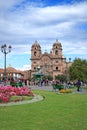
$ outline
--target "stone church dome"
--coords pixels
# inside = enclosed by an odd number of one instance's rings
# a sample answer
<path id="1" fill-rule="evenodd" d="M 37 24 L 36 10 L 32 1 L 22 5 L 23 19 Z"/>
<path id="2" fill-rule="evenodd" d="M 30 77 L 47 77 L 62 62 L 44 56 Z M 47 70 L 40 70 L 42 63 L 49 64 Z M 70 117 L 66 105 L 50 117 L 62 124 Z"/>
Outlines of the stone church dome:
<path id="1" fill-rule="evenodd" d="M 57 46 L 61 46 L 61 44 L 58 40 L 57 38 L 56 41 L 53 45 L 53 47 Z"/>
<path id="2" fill-rule="evenodd" d="M 32 48 L 41 48 L 38 42 L 36 40 L 35 42 L 32 46 Z"/>

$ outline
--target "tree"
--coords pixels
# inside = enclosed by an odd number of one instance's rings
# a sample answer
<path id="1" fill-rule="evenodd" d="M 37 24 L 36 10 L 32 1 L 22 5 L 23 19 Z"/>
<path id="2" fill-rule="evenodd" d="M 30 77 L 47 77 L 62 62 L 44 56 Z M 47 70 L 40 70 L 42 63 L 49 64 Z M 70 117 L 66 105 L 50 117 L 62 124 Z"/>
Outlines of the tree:
<path id="1" fill-rule="evenodd" d="M 77 60 L 76 58 L 69 69 L 69 72 L 70 80 L 74 80 L 79 79 L 85 81 L 83 80 L 87 80 L 87 60 L 85 60 L 78 58 Z"/>
<path id="2" fill-rule="evenodd" d="M 64 75 L 57 75 L 56 78 L 58 80 L 63 81 L 61 82 L 66 81 L 66 76 Z"/>
<path id="3" fill-rule="evenodd" d="M 41 78 L 45 80 L 47 79 L 50 80 L 53 80 L 53 77 L 50 75 L 45 75 Z"/>

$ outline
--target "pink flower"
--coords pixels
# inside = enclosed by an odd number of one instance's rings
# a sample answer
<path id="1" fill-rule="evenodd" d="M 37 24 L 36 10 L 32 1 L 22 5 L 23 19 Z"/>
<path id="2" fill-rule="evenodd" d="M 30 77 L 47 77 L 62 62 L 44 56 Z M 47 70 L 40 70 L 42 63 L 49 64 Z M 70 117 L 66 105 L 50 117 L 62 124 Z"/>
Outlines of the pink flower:
<path id="1" fill-rule="evenodd" d="M 18 87 L 6 86 L 1 86 L 0 89 L 0 102 L 9 102 L 10 101 L 10 97 L 16 95 L 24 96 L 22 95 L 29 96 L 34 96 L 34 95 L 31 89 L 27 89 L 29 88 L 25 86 L 24 87 L 20 87 L 16 88 Z"/>

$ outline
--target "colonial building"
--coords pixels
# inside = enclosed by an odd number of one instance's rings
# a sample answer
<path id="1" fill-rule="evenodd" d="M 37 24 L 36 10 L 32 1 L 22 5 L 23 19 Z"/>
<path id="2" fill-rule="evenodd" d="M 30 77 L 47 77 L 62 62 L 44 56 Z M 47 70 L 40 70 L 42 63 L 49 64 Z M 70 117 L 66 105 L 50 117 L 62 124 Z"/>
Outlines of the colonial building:
<path id="1" fill-rule="evenodd" d="M 6 69 L 6 75 L 7 79 L 12 79 L 10 78 L 17 79 L 27 79 L 31 78 L 31 70 L 25 70 L 25 71 L 14 69 L 16 68 L 11 67 L 11 65 L 9 65 Z M 4 77 L 5 71 L 3 68 L 0 68 L 0 79 L 1 81 Z"/>
<path id="2" fill-rule="evenodd" d="M 8 79 L 15 78 L 13 79 L 20 78 L 24 78 L 24 72 L 19 70 L 17 70 L 14 68 L 10 66 L 9 65 L 6 69 L 6 76 Z M 0 68 L 0 79 L 3 79 L 4 77 L 4 69 Z"/>
<path id="3" fill-rule="evenodd" d="M 57 39 L 55 43 L 53 43 L 52 49 L 50 53 L 44 52 L 43 54 L 42 52 L 40 44 L 36 41 L 35 42 L 32 46 L 31 49 L 31 77 L 33 77 L 33 74 L 36 74 L 38 70 L 43 74 L 47 75 L 51 75 L 53 78 L 54 80 L 55 78 L 55 76 L 60 75 L 66 74 L 66 67 L 67 69 L 66 64 L 66 58 L 63 56 L 62 51 L 62 46 L 61 44 Z"/>

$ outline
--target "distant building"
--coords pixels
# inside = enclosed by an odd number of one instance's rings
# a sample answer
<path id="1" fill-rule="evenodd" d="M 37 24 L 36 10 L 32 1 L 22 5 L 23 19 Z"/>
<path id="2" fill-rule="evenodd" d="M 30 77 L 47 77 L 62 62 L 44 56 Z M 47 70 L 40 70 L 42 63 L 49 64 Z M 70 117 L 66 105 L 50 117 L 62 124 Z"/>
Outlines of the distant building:
<path id="1" fill-rule="evenodd" d="M 8 79 L 15 78 L 13 79 L 22 78 L 24 77 L 24 72 L 19 70 L 17 70 L 14 68 L 10 66 L 9 65 L 6 69 L 6 76 Z M 3 79 L 4 77 L 4 69 L 0 68 L 0 78 Z"/>
<path id="2" fill-rule="evenodd" d="M 33 74 L 36 74 L 38 70 L 39 67 L 39 71 L 43 74 L 47 75 L 51 75 L 53 78 L 54 79 L 56 78 L 54 77 L 58 75 L 62 75 L 66 74 L 66 58 L 63 56 L 62 51 L 62 46 L 61 44 L 57 39 L 55 43 L 53 43 L 53 44 L 51 52 L 49 53 L 46 52 L 42 53 L 40 44 L 36 41 L 35 42 L 32 46 L 31 49 L 31 77 L 33 77 Z"/>
<path id="3" fill-rule="evenodd" d="M 11 67 L 11 65 L 7 67 L 6 70 L 6 75 L 7 79 L 12 79 L 10 78 L 17 79 L 27 79 L 31 78 L 31 70 L 27 70 L 23 71 L 15 69 L 16 68 Z M 4 77 L 4 69 L 0 68 L 0 79 L 1 81 Z"/>

